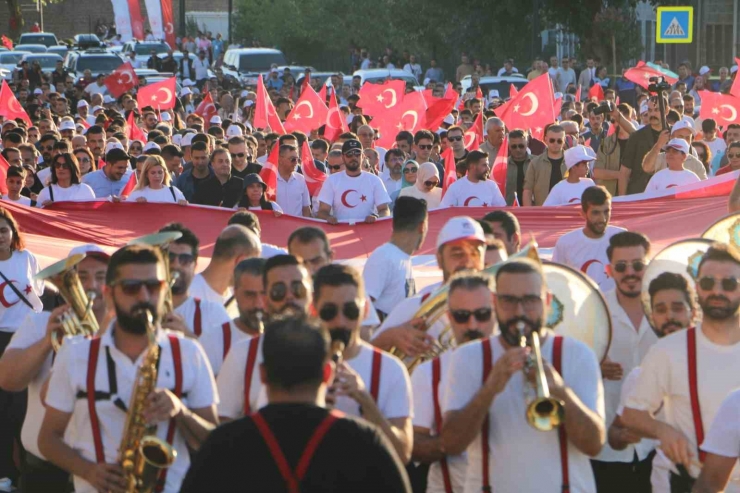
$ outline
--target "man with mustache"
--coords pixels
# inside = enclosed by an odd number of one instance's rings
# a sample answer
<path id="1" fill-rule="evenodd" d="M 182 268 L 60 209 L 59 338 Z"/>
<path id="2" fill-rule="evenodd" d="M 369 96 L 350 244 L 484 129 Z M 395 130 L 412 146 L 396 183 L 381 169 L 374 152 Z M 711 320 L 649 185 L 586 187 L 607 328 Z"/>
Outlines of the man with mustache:
<path id="1" fill-rule="evenodd" d="M 127 491 L 119 456 L 119 450 L 138 370 L 150 344 L 147 324 L 144 315 L 147 310 L 152 321 L 155 341 L 161 349 L 155 390 L 147 396 L 142 418 L 148 423 L 156 424 L 156 436 L 172 445 L 177 454 L 163 481 L 163 491 L 167 493 L 179 491 L 181 482 L 190 464 L 189 450 L 197 450 L 217 422 L 215 403 L 217 399 L 212 373 L 206 357 L 198 343 L 178 333 L 161 329 L 167 275 L 161 254 L 158 249 L 144 245 L 132 245 L 120 249 L 111 256 L 107 271 L 104 292 L 106 303 L 115 309 L 116 318 L 99 337 L 91 339 L 79 338 L 67 340 L 57 354 L 45 403 L 46 409 L 38 440 L 39 450 L 48 460 L 74 476 L 75 491 L 82 493 L 101 491 L 123 493 Z"/>
<path id="2" fill-rule="evenodd" d="M 644 313 L 641 300 L 642 282 L 650 250 L 650 243 L 647 237 L 637 232 L 625 231 L 616 234 L 610 238 L 606 253 L 609 260 L 607 271 L 615 283 L 615 288 L 603 294 L 611 313 L 612 331 L 612 338 L 606 358 L 601 364 L 601 371 L 603 378 L 606 419 L 606 427 L 610 426 L 615 417 L 625 376 L 638 366 L 645 355 L 657 339 Z M 636 487 L 631 487 L 637 478 L 637 471 L 644 467 L 649 469 L 650 463 L 635 463 L 635 446 L 630 446 L 618 451 L 614 450 L 607 444 L 592 462 L 598 493 L 607 492 L 638 491 Z"/>
<path id="3" fill-rule="evenodd" d="M 648 112 L 649 124 L 631 134 L 627 141 L 621 161 L 622 165 L 620 169 L 623 174 L 623 178 L 627 183 L 626 194 L 643 193 L 653 173 L 644 172 L 642 165 L 645 155 L 649 153 L 659 138 L 663 130 L 659 105 L 658 96 L 652 96 L 648 103 Z M 665 115 L 670 109 L 667 100 L 664 96 Z"/>
<path id="4" fill-rule="evenodd" d="M 598 454 L 605 440 L 603 388 L 597 359 L 590 348 L 576 339 L 557 335 L 543 323 L 553 294 L 548 292 L 540 265 L 526 258 L 505 262 L 496 273 L 495 313 L 500 329 L 500 335 L 462 345 L 452 353 L 444 386 L 442 444 L 448 456 L 467 452 L 468 460 L 464 493 L 485 491 L 558 493 L 565 491 L 595 493 L 596 489 L 589 458 Z M 523 373 L 530 349 L 521 346 L 523 337 L 531 347 L 533 331 L 539 333 L 543 368 L 551 396 L 563 403 L 564 416 L 559 430 L 546 433 L 536 429 L 526 421 L 526 407 L 534 393 L 532 367 Z M 534 467 L 523 474 L 522 460 Z"/>
<path id="5" fill-rule="evenodd" d="M 716 418 L 723 399 L 740 385 L 740 293 L 737 286 L 740 275 L 740 254 L 733 246 L 715 243 L 704 254 L 698 266 L 697 285 L 698 302 L 703 314 L 702 321 L 689 329 L 675 333 L 663 338 L 654 345 L 643 360 L 636 387 L 627 399 L 622 419 L 625 425 L 643 436 L 659 440 L 661 445 L 653 462 L 652 486 L 655 493 L 669 492 L 669 484 L 680 485 L 688 492 L 693 479 L 698 476 L 706 455 L 699 448 L 705 435 Z M 732 473 L 732 486 L 726 491 L 736 491 L 740 475 L 736 468 Z M 659 420 L 653 414 L 662 403 L 667 411 Z M 718 454 L 719 448 L 707 447 L 707 451 Z"/>
<path id="6" fill-rule="evenodd" d="M 259 409 L 259 399 L 265 399 L 263 384 L 259 375 L 259 366 L 263 360 L 263 338 L 257 333 L 254 337 L 244 339 L 233 345 L 224 360 L 217 378 L 220 400 L 218 407 L 219 418 L 223 421 L 230 421 L 251 413 Z M 266 323 L 272 318 L 285 314 L 306 314 L 311 301 L 312 291 L 311 277 L 306 267 L 293 255 L 278 255 L 266 260 L 262 276 L 262 296 Z"/>
<path id="7" fill-rule="evenodd" d="M 445 388 L 441 383 L 449 370 L 449 366 L 453 351 L 446 351 L 436 358 L 423 363 L 412 373 L 412 382 L 414 409 L 414 443 L 412 459 L 417 462 L 430 464 L 426 492 L 462 492 L 464 483 L 467 461 L 465 454 L 449 456 L 445 452 L 440 434 L 442 423 L 436 421 L 441 415 L 441 404 L 444 399 Z M 484 273 L 462 272 L 453 276 L 450 282 L 447 311 L 451 329 L 455 341 L 458 346 L 471 341 L 486 338 L 493 334 L 495 323 L 493 301 L 493 292 L 495 288 L 492 277 Z M 444 490 L 449 483 L 451 490 Z"/>

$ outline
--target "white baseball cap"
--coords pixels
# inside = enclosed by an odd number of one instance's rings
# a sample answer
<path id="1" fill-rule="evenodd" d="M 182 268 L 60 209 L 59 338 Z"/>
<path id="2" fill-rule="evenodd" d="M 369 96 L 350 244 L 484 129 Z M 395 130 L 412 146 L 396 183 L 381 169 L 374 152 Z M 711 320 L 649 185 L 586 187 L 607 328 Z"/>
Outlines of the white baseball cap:
<path id="1" fill-rule="evenodd" d="M 568 170 L 583 161 L 594 161 L 596 158 L 595 154 L 591 147 L 589 147 L 582 145 L 577 145 L 568 149 L 564 153 L 565 165 Z"/>
<path id="2" fill-rule="evenodd" d="M 108 104 L 115 103 L 116 101 L 116 99 L 108 95 L 105 95 L 104 98 L 104 104 Z"/>
<path id="3" fill-rule="evenodd" d="M 443 123 L 450 125 L 454 125 L 455 124 L 455 120 L 454 116 L 450 114 L 451 115 L 448 115 L 444 118 Z"/>
<path id="4" fill-rule="evenodd" d="M 74 130 L 72 131 L 76 130 L 76 126 L 74 122 L 71 120 L 63 120 L 62 122 L 61 120 L 59 127 L 58 126 L 59 131 Z"/>
<path id="5" fill-rule="evenodd" d="M 730 73 L 736 73 L 738 71 L 738 67 L 737 65 L 733 65 L 730 70 Z"/>
<path id="6" fill-rule="evenodd" d="M 169 113 L 165 111 L 162 111 L 160 115 L 160 120 L 163 122 L 167 122 L 171 121 L 171 117 Z"/>
<path id="7" fill-rule="evenodd" d="M 180 144 L 181 147 L 187 147 L 192 145 L 192 140 L 195 134 L 193 133 L 186 133 L 184 136 L 183 134 Z"/>
<path id="8" fill-rule="evenodd" d="M 94 115 L 97 111 L 104 110 L 105 108 L 101 106 L 96 106 L 92 108 L 92 112 Z"/>
<path id="9" fill-rule="evenodd" d="M 694 137 L 696 135 L 696 131 L 693 125 L 688 121 L 684 119 L 683 119 L 681 120 L 680 120 L 674 124 L 671 130 L 671 134 L 672 134 L 678 130 L 685 129 L 689 129 Z"/>
<path id="10" fill-rule="evenodd" d="M 192 91 L 187 87 L 183 87 L 183 88 L 180 93 L 180 97 L 184 97 L 192 94 Z"/>
<path id="11" fill-rule="evenodd" d="M 664 146 L 662 150 L 665 151 L 669 148 L 672 148 L 680 151 L 686 156 L 689 152 L 689 144 L 685 140 L 678 138 L 673 138 Z"/>
<path id="12" fill-rule="evenodd" d="M 700 75 L 704 75 L 712 71 L 711 70 L 708 66 L 703 66 L 699 69 L 699 73 Z"/>
<path id="13" fill-rule="evenodd" d="M 105 149 L 105 153 L 107 156 L 107 153 L 113 149 L 119 149 L 125 151 L 124 147 L 123 146 L 120 142 L 117 141 L 107 142 Z"/>
<path id="14" fill-rule="evenodd" d="M 438 235 L 436 245 L 437 249 L 446 244 L 456 241 L 465 240 L 477 241 L 485 244 L 486 241 L 484 232 L 480 224 L 472 218 L 465 216 L 458 216 L 450 219 L 443 227 Z"/>
<path id="15" fill-rule="evenodd" d="M 83 254 L 87 256 L 97 257 L 103 257 L 106 259 L 110 259 L 110 254 L 97 245 L 93 244 L 84 244 L 73 248 L 69 251 L 68 257 L 79 254 Z"/>
<path id="16" fill-rule="evenodd" d="M 36 88 L 33 92 L 34 95 L 38 95 L 43 94 L 43 90 L 39 88 Z"/>
<path id="17" fill-rule="evenodd" d="M 161 152 L 161 149 L 159 145 L 152 141 L 147 143 L 146 143 L 142 151 L 144 153 L 152 149 L 160 150 Z"/>
<path id="18" fill-rule="evenodd" d="M 215 115 L 210 119 L 210 123 L 216 125 L 220 125 L 222 124 L 222 120 L 220 116 L 216 115 Z"/>
<path id="19" fill-rule="evenodd" d="M 237 125 L 232 124 L 227 128 L 226 132 L 226 136 L 228 137 L 243 136 L 243 133 L 241 128 Z"/>
<path id="20" fill-rule="evenodd" d="M 77 102 L 77 108 L 88 107 L 89 105 L 87 101 L 83 99 Z"/>
<path id="21" fill-rule="evenodd" d="M 180 146 L 183 136 L 179 134 L 175 133 L 172 137 L 172 139 L 171 139 L 173 144 Z"/>
<path id="22" fill-rule="evenodd" d="M 246 100 L 243 105 L 243 107 L 251 107 L 254 103 L 254 101 L 250 100 Z"/>
<path id="23" fill-rule="evenodd" d="M 182 87 L 191 87 L 195 86 L 195 84 L 192 80 L 188 79 L 186 79 L 181 83 Z"/>

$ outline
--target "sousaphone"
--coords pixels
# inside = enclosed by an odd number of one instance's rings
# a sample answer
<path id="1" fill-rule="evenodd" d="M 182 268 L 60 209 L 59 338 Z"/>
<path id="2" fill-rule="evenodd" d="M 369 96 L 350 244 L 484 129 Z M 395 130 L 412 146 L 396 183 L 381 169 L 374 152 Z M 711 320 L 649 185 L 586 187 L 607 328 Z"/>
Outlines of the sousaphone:
<path id="1" fill-rule="evenodd" d="M 721 243 L 730 244 L 737 248 L 740 248 L 740 213 L 734 213 L 723 217 L 710 226 L 701 236 L 701 238 L 715 241 Z"/>

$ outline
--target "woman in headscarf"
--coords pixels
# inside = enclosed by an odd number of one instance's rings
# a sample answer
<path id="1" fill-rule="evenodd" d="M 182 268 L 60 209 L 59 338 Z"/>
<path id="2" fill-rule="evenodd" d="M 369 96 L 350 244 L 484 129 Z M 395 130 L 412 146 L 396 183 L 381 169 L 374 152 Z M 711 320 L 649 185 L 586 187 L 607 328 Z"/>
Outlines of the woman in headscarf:
<path id="1" fill-rule="evenodd" d="M 415 185 L 400 189 L 399 196 L 408 196 L 426 200 L 428 211 L 439 207 L 442 197 L 442 188 L 438 187 L 440 180 L 439 173 L 435 164 L 430 162 L 426 162 L 421 165 L 417 173 Z"/>
<path id="2" fill-rule="evenodd" d="M 411 187 L 416 183 L 419 166 L 416 161 L 409 159 L 402 165 L 401 172 L 402 179 L 401 180 L 401 188 L 390 193 L 390 197 L 392 201 L 391 208 L 392 209 L 401 190 Z"/>

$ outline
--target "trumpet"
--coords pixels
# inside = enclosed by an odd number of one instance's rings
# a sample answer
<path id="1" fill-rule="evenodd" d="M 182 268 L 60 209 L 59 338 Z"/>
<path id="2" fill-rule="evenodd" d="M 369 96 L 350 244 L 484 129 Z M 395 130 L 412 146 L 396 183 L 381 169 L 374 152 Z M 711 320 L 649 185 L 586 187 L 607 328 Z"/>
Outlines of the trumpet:
<path id="1" fill-rule="evenodd" d="M 531 341 L 531 352 L 524 369 L 526 382 L 528 371 L 533 368 L 535 373 L 535 397 L 527 404 L 526 419 L 531 426 L 540 431 L 550 431 L 562 424 L 564 417 L 564 404 L 550 395 L 541 355 L 539 334 L 533 330 L 530 335 Z M 520 321 L 515 325 L 520 336 L 520 347 L 527 347 L 527 338 L 524 332 L 525 324 Z"/>

